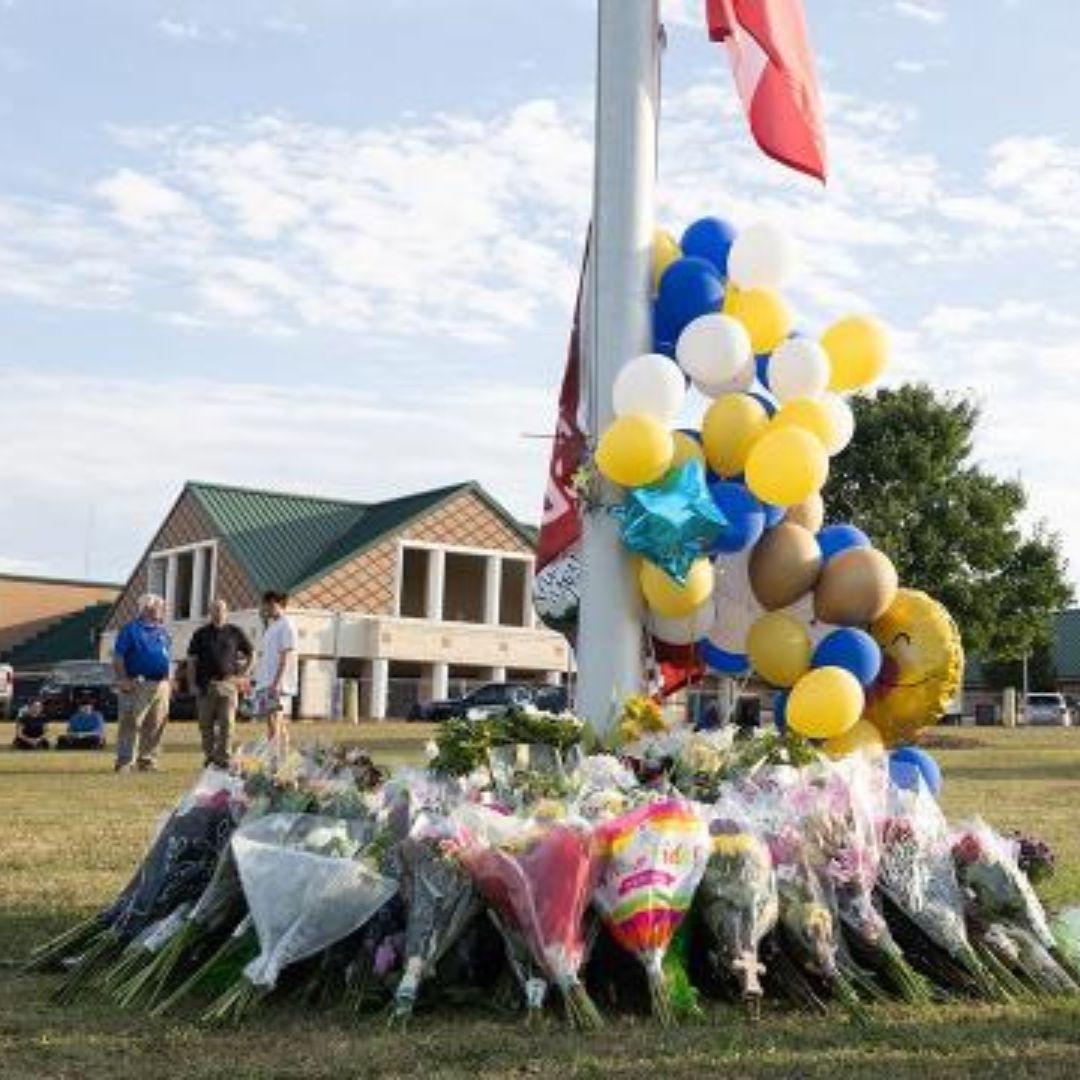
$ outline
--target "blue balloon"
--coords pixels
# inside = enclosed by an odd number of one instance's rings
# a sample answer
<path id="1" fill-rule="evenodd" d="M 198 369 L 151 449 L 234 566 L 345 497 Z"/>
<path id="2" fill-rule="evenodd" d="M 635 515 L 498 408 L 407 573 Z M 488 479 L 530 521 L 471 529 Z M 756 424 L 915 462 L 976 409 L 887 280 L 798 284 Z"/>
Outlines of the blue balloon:
<path id="1" fill-rule="evenodd" d="M 721 279 L 713 265 L 705 259 L 694 257 L 684 257 L 674 261 L 665 271 L 661 279 L 656 305 L 659 318 L 662 326 L 673 331 L 676 342 L 684 327 L 703 314 L 718 312 L 722 304 L 724 292 Z"/>
<path id="2" fill-rule="evenodd" d="M 760 539 L 766 527 L 766 514 L 764 506 L 741 482 L 719 480 L 708 485 L 713 499 L 727 523 L 709 548 L 711 554 L 740 552 L 750 547 Z"/>
<path id="3" fill-rule="evenodd" d="M 768 368 L 771 354 L 766 353 L 755 355 L 756 376 L 757 380 L 766 390 L 770 389 L 768 378 Z"/>
<path id="4" fill-rule="evenodd" d="M 892 782 L 898 787 L 908 790 L 916 790 L 921 782 L 935 797 L 939 796 L 942 786 L 942 777 L 939 765 L 929 753 L 916 746 L 908 746 L 892 751 L 889 756 L 889 771 Z"/>
<path id="5" fill-rule="evenodd" d="M 727 277 L 727 264 L 729 252 L 736 235 L 736 230 L 733 225 L 722 219 L 714 217 L 705 217 L 694 222 L 684 232 L 680 246 L 684 255 L 700 257 L 710 262 L 722 277 Z"/>
<path id="6" fill-rule="evenodd" d="M 786 508 L 772 505 L 767 503 L 762 504 L 765 516 L 765 525 L 767 529 L 773 528 L 781 522 L 786 516 Z"/>
<path id="7" fill-rule="evenodd" d="M 653 348 L 655 352 L 675 358 L 675 349 L 678 333 L 670 321 L 665 318 L 658 305 L 654 304 L 652 310 L 653 340 Z"/>
<path id="8" fill-rule="evenodd" d="M 858 628 L 840 628 L 829 633 L 818 645 L 813 654 L 812 667 L 817 668 L 831 666 L 838 667 L 850 672 L 865 687 L 874 682 L 880 671 L 882 660 L 881 649 L 871 635 Z"/>
<path id="9" fill-rule="evenodd" d="M 828 525 L 819 531 L 817 538 L 824 562 L 828 562 L 832 558 L 841 552 L 853 548 L 868 548 L 872 546 L 868 537 L 858 528 L 849 524 Z"/>
<path id="10" fill-rule="evenodd" d="M 747 655 L 730 652 L 715 645 L 706 638 L 698 643 L 699 654 L 706 665 L 711 669 L 723 674 L 740 675 L 749 673 L 751 665 Z"/>
<path id="11" fill-rule="evenodd" d="M 773 704 L 774 723 L 777 729 L 780 734 L 785 734 L 787 730 L 787 718 L 786 713 L 788 701 L 790 695 L 790 691 L 779 691 L 774 695 Z"/>
<path id="12" fill-rule="evenodd" d="M 760 403 L 770 418 L 777 412 L 778 407 L 774 399 L 765 393 L 751 392 L 749 395 Z"/>

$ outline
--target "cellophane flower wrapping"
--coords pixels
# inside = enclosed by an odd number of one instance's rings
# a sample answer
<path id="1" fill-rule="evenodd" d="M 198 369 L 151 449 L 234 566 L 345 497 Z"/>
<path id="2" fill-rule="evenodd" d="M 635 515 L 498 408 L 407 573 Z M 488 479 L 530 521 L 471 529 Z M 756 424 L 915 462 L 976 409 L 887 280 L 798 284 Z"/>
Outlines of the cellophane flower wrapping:
<path id="1" fill-rule="evenodd" d="M 881 864 L 881 848 L 877 825 L 883 814 L 889 788 L 883 757 L 857 753 L 837 762 L 824 762 L 804 769 L 808 797 L 801 808 L 811 864 L 831 896 L 841 923 L 858 954 L 904 998 L 914 1002 L 925 1002 L 931 998 L 930 986 L 908 965 L 875 901 L 874 891 Z"/>
<path id="2" fill-rule="evenodd" d="M 417 820 L 408 836 L 396 844 L 392 859 L 408 915 L 404 943 L 404 971 L 395 994 L 395 1010 L 401 1017 L 411 1012 L 423 979 L 431 975 L 442 956 L 455 944 L 471 921 L 482 909 L 482 903 L 470 877 L 459 861 L 448 853 L 447 847 L 454 830 L 448 821 L 424 815 Z"/>
<path id="3" fill-rule="evenodd" d="M 614 939 L 643 963 L 648 979 L 655 1013 L 664 1024 L 672 1021 L 670 996 L 663 971 L 663 957 L 675 932 L 690 906 L 709 857 L 709 835 L 704 821 L 694 805 L 679 798 L 664 798 L 641 806 L 627 814 L 597 826 L 597 837 L 604 865 L 594 901 Z"/>
<path id="4" fill-rule="evenodd" d="M 952 836 L 952 855 L 958 879 L 963 891 L 969 917 L 976 928 L 984 932 L 984 940 L 997 957 L 1038 988 L 1052 992 L 1070 991 L 1077 989 L 1067 969 L 1069 960 L 1060 953 L 1046 913 L 1027 876 L 1019 866 L 1019 845 L 1001 836 L 980 817 L 959 826 Z"/>
<path id="5" fill-rule="evenodd" d="M 974 949 L 966 928 L 964 895 L 957 877 L 948 827 L 938 803 L 922 784 L 909 791 L 892 785 L 888 790 L 886 814 L 881 824 L 882 856 L 878 879 L 878 889 L 931 943 L 947 955 L 983 993 L 993 998 L 1007 996 L 999 982 L 986 967 Z"/>
<path id="6" fill-rule="evenodd" d="M 282 968 L 321 951 L 355 931 L 396 893 L 397 884 L 360 856 L 372 837 L 370 823 L 362 819 L 342 819 L 311 815 L 271 814 L 239 829 L 233 839 L 234 856 L 260 946 L 260 955 L 245 968 L 244 975 L 255 988 L 272 989 Z"/>
<path id="7" fill-rule="evenodd" d="M 580 981 L 579 974 L 585 955 L 584 915 L 594 891 L 600 864 L 590 828 L 581 820 L 537 824 L 514 819 L 503 821 L 489 812 L 485 821 L 474 814 L 459 816 L 458 856 L 497 918 L 497 925 L 512 928 L 526 945 L 535 964 L 562 993 L 572 1025 L 594 1028 L 600 1017 Z"/>
<path id="8" fill-rule="evenodd" d="M 768 845 L 751 824 L 746 808 L 738 799 L 730 798 L 714 805 L 708 820 L 710 852 L 696 896 L 696 907 L 710 947 L 710 957 L 714 966 L 723 969 L 736 979 L 745 998 L 761 998 L 760 976 L 765 972 L 759 958 L 759 947 L 764 937 L 776 927 L 779 912 L 776 872 Z"/>

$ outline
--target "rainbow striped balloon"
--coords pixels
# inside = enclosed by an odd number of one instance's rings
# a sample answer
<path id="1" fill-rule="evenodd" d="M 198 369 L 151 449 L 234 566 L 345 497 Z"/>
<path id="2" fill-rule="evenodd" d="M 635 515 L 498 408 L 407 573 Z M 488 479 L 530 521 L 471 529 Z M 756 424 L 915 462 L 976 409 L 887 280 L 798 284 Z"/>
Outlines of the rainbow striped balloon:
<path id="1" fill-rule="evenodd" d="M 644 958 L 654 954 L 663 954 L 692 901 L 709 856 L 709 838 L 707 828 L 690 803 L 677 799 L 667 799 L 642 806 L 626 815 L 598 827 L 596 834 L 602 856 L 606 861 L 595 901 L 613 936 L 626 949 Z"/>

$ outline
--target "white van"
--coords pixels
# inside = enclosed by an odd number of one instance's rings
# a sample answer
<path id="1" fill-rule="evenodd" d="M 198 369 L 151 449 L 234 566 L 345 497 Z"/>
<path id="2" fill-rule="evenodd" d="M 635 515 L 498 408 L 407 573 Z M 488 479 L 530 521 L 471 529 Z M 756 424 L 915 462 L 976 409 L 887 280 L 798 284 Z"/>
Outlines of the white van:
<path id="1" fill-rule="evenodd" d="M 1031 725 L 1071 726 L 1071 716 L 1065 699 L 1060 693 L 1044 692 L 1034 692 L 1027 695 L 1024 707 L 1024 723 Z"/>
<path id="2" fill-rule="evenodd" d="M 10 717 L 14 690 L 14 671 L 10 664 L 0 664 L 0 720 Z"/>

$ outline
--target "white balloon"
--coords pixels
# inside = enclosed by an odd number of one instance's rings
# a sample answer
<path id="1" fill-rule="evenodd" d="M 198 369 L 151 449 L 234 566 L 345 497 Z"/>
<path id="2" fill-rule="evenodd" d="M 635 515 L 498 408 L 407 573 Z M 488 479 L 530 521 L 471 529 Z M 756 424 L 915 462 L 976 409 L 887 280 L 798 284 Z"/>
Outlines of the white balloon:
<path id="1" fill-rule="evenodd" d="M 848 401 L 839 394 L 831 391 L 825 391 L 818 400 L 826 410 L 831 421 L 832 437 L 825 447 L 830 456 L 838 454 L 850 444 L 855 430 L 855 421 L 852 409 Z"/>
<path id="2" fill-rule="evenodd" d="M 616 378 L 613 389 L 614 409 L 617 416 L 643 414 L 651 416 L 665 424 L 672 424 L 676 419 L 684 402 L 686 390 L 684 377 L 678 365 L 667 357 L 659 354 L 645 354 L 635 358 L 622 367 Z"/>
<path id="3" fill-rule="evenodd" d="M 830 365 L 828 355 L 822 346 L 815 340 L 803 337 L 788 338 L 776 348 L 769 358 L 767 376 L 770 390 L 781 402 L 800 397 L 816 398 L 826 391 L 830 377 Z"/>
<path id="4" fill-rule="evenodd" d="M 754 358 L 749 335 L 741 322 L 725 314 L 709 313 L 693 320 L 680 334 L 676 348 L 676 356 L 683 371 L 697 383 L 708 386 L 726 385 L 753 376 Z"/>
<path id="5" fill-rule="evenodd" d="M 728 257 L 728 275 L 741 288 L 779 288 L 786 284 L 794 274 L 797 257 L 796 247 L 790 236 L 776 225 L 768 222 L 759 222 L 739 232 L 734 241 Z"/>
<path id="6" fill-rule="evenodd" d="M 716 646 L 726 651 L 741 654 L 746 652 L 746 642 L 751 626 L 765 612 L 754 596 L 749 577 L 750 550 L 718 557 L 714 564 L 715 583 L 713 597 L 716 610 L 716 621 L 706 636 Z"/>
<path id="7" fill-rule="evenodd" d="M 709 399 L 715 399 L 725 394 L 749 390 L 753 383 L 754 379 L 752 370 L 748 370 L 745 374 L 733 380 L 722 383 L 712 384 L 694 380 L 693 384 L 700 394 Z"/>
<path id="8" fill-rule="evenodd" d="M 658 640 L 667 644 L 681 646 L 699 641 L 705 637 L 716 621 L 716 614 L 714 602 L 711 596 L 708 600 L 688 615 L 680 618 L 667 618 L 650 611 L 647 624 L 650 633 Z"/>

